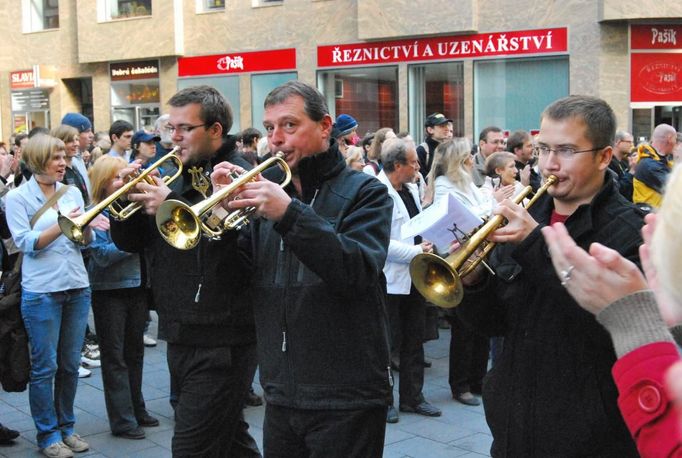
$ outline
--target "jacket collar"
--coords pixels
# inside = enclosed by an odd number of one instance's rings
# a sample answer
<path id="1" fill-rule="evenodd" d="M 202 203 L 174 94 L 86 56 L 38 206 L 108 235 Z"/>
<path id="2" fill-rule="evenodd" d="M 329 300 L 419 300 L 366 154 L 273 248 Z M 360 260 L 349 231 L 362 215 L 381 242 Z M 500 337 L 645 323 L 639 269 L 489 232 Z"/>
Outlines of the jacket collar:
<path id="1" fill-rule="evenodd" d="M 205 175 L 210 183 L 210 174 L 214 166 L 221 162 L 228 161 L 235 162 L 232 160 L 237 153 L 236 148 L 236 137 L 229 134 L 211 158 L 202 160 L 196 163 L 184 166 L 181 175 L 182 179 L 172 183 L 169 187 L 174 191 L 183 195 L 189 192 L 196 193 L 197 196 L 200 196 L 198 192 L 194 191 L 192 187 L 192 177 L 189 172 L 192 167 L 203 168 L 202 174 Z"/>
<path id="2" fill-rule="evenodd" d="M 613 195 L 618 193 L 612 173 L 604 173 L 604 182 L 602 186 L 591 202 L 579 206 L 567 219 L 566 224 L 571 227 L 571 234 L 574 239 L 579 239 L 583 234 L 592 230 L 594 226 L 595 212 L 602 211 L 605 204 Z M 533 217 L 542 225 L 549 225 L 552 211 L 554 210 L 553 198 L 547 193 L 540 198 L 531 210 Z"/>
<path id="3" fill-rule="evenodd" d="M 402 199 L 391 183 L 389 178 L 385 171 L 386 170 L 381 170 L 377 176 L 377 177 L 388 189 L 388 193 L 394 200 L 403 213 L 409 217 L 409 213 Z M 404 186 L 410 193 L 419 211 L 422 211 L 419 195 L 419 191 L 417 185 L 413 183 L 406 183 Z"/>
<path id="4" fill-rule="evenodd" d="M 310 202 L 322 183 L 338 175 L 346 168 L 346 164 L 335 140 L 332 139 L 329 147 L 326 151 L 301 159 L 298 165 L 298 172 L 301 183 L 303 202 Z"/>

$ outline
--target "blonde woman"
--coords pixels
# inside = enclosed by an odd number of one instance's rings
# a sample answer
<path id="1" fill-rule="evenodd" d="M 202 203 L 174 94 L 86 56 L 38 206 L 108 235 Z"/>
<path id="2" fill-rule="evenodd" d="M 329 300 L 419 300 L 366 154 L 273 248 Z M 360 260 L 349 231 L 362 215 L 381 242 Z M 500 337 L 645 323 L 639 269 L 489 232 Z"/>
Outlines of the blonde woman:
<path id="1" fill-rule="evenodd" d="M 89 281 L 79 246 L 61 234 L 57 221 L 59 212 L 75 219 L 81 213 L 85 205 L 81 194 L 75 187 L 62 191 L 67 162 L 64 142 L 52 136 L 39 134 L 29 140 L 23 153 L 23 159 L 34 175 L 24 184 L 7 194 L 6 207 L 8 224 L 17 245 L 23 253 L 21 312 L 29 338 L 31 350 L 31 374 L 29 388 L 29 402 L 37 433 L 37 443 L 43 454 L 50 457 L 72 457 L 74 452 L 83 452 L 90 446 L 74 432 L 75 416 L 73 407 L 78 381 L 78 371 L 91 296 Z M 88 244 L 92 238 L 91 228 L 86 228 L 83 235 Z M 61 193 L 54 205 L 44 206 Z M 34 221 L 36 213 L 41 215 Z"/>
<path id="2" fill-rule="evenodd" d="M 396 135 L 392 128 L 385 127 L 380 129 L 375 133 L 368 152 L 367 155 L 367 163 L 363 169 L 363 172 L 376 177 L 382 168 L 381 161 L 381 151 L 383 142 L 389 138 L 395 138 Z"/>
<path id="3" fill-rule="evenodd" d="M 144 439 L 145 433 L 141 426 L 158 426 L 159 421 L 147 413 L 141 388 L 144 351 L 143 333 L 147 316 L 146 297 L 142 276 L 140 254 L 120 251 L 112 241 L 109 230 L 95 230 L 95 239 L 90 250 L 90 261 L 88 268 L 92 290 L 92 306 L 99 339 L 105 400 L 111 430 L 113 435 L 129 439 Z M 128 165 L 123 158 L 106 155 L 100 158 L 91 168 L 89 172 L 93 195 L 93 203 L 98 204 L 114 191 L 113 183 L 121 169 Z"/>
<path id="4" fill-rule="evenodd" d="M 345 159 L 347 166 L 354 170 L 359 171 L 363 171 L 365 164 L 363 152 L 363 148 L 355 146 L 348 147 L 345 155 Z"/>
<path id="5" fill-rule="evenodd" d="M 667 185 L 659 213 L 646 215 L 646 224 L 642 230 L 644 243 L 639 249 L 646 278 L 633 263 L 601 244 L 593 243 L 586 252 L 573 241 L 563 224 L 558 223 L 542 229 L 556 271 L 563 285 L 580 306 L 592 313 L 610 334 L 618 359 L 611 371 L 619 391 L 619 408 L 642 456 L 670 457 L 677 456 L 682 448 L 681 424 L 682 412 L 682 365 L 677 348 L 667 327 L 677 325 L 673 331 L 679 343 L 680 325 L 682 321 L 682 230 L 679 222 L 682 217 L 682 166 L 674 169 Z M 677 409 L 669 408 L 675 402 Z"/>

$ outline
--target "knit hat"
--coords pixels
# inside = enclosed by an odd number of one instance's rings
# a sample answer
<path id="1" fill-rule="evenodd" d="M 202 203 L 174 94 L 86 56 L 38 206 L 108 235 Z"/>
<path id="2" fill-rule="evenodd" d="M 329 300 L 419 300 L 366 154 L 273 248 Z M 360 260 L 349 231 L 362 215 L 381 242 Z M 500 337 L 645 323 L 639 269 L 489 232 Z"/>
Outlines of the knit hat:
<path id="1" fill-rule="evenodd" d="M 77 113 L 67 113 L 62 119 L 61 123 L 65 125 L 71 126 L 77 129 L 81 133 L 92 129 L 92 124 L 89 119 L 81 114 Z"/>
<path id="2" fill-rule="evenodd" d="M 358 122 L 354 118 L 346 114 L 342 114 L 337 117 L 335 127 L 336 133 L 337 131 L 336 137 L 344 136 L 349 134 L 354 129 L 358 127 Z"/>

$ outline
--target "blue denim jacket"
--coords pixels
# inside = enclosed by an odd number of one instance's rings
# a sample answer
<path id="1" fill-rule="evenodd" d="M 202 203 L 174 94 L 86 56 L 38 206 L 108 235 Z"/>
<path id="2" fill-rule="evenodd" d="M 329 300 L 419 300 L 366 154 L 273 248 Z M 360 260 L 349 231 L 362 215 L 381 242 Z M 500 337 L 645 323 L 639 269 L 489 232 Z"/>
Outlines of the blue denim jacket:
<path id="1" fill-rule="evenodd" d="M 118 249 L 112 241 L 109 231 L 94 230 L 95 239 L 90 248 L 90 258 L 88 264 L 88 271 L 92 290 L 107 290 L 139 287 L 141 283 L 141 274 L 139 254 L 125 252 Z"/>

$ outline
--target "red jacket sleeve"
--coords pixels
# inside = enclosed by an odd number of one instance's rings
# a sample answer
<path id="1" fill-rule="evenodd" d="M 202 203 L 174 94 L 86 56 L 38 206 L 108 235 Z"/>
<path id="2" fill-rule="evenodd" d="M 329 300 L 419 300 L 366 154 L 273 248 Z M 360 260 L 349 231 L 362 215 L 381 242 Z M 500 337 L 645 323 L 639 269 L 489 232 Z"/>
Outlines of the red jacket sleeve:
<path id="1" fill-rule="evenodd" d="M 640 347 L 622 357 L 616 362 L 612 370 L 613 377 L 619 391 L 618 405 L 628 428 L 636 442 L 639 451 L 642 457 L 682 457 L 682 439 L 679 426 L 679 417 L 664 387 L 664 375 L 668 368 L 681 358 L 673 342 L 657 342 Z"/>

